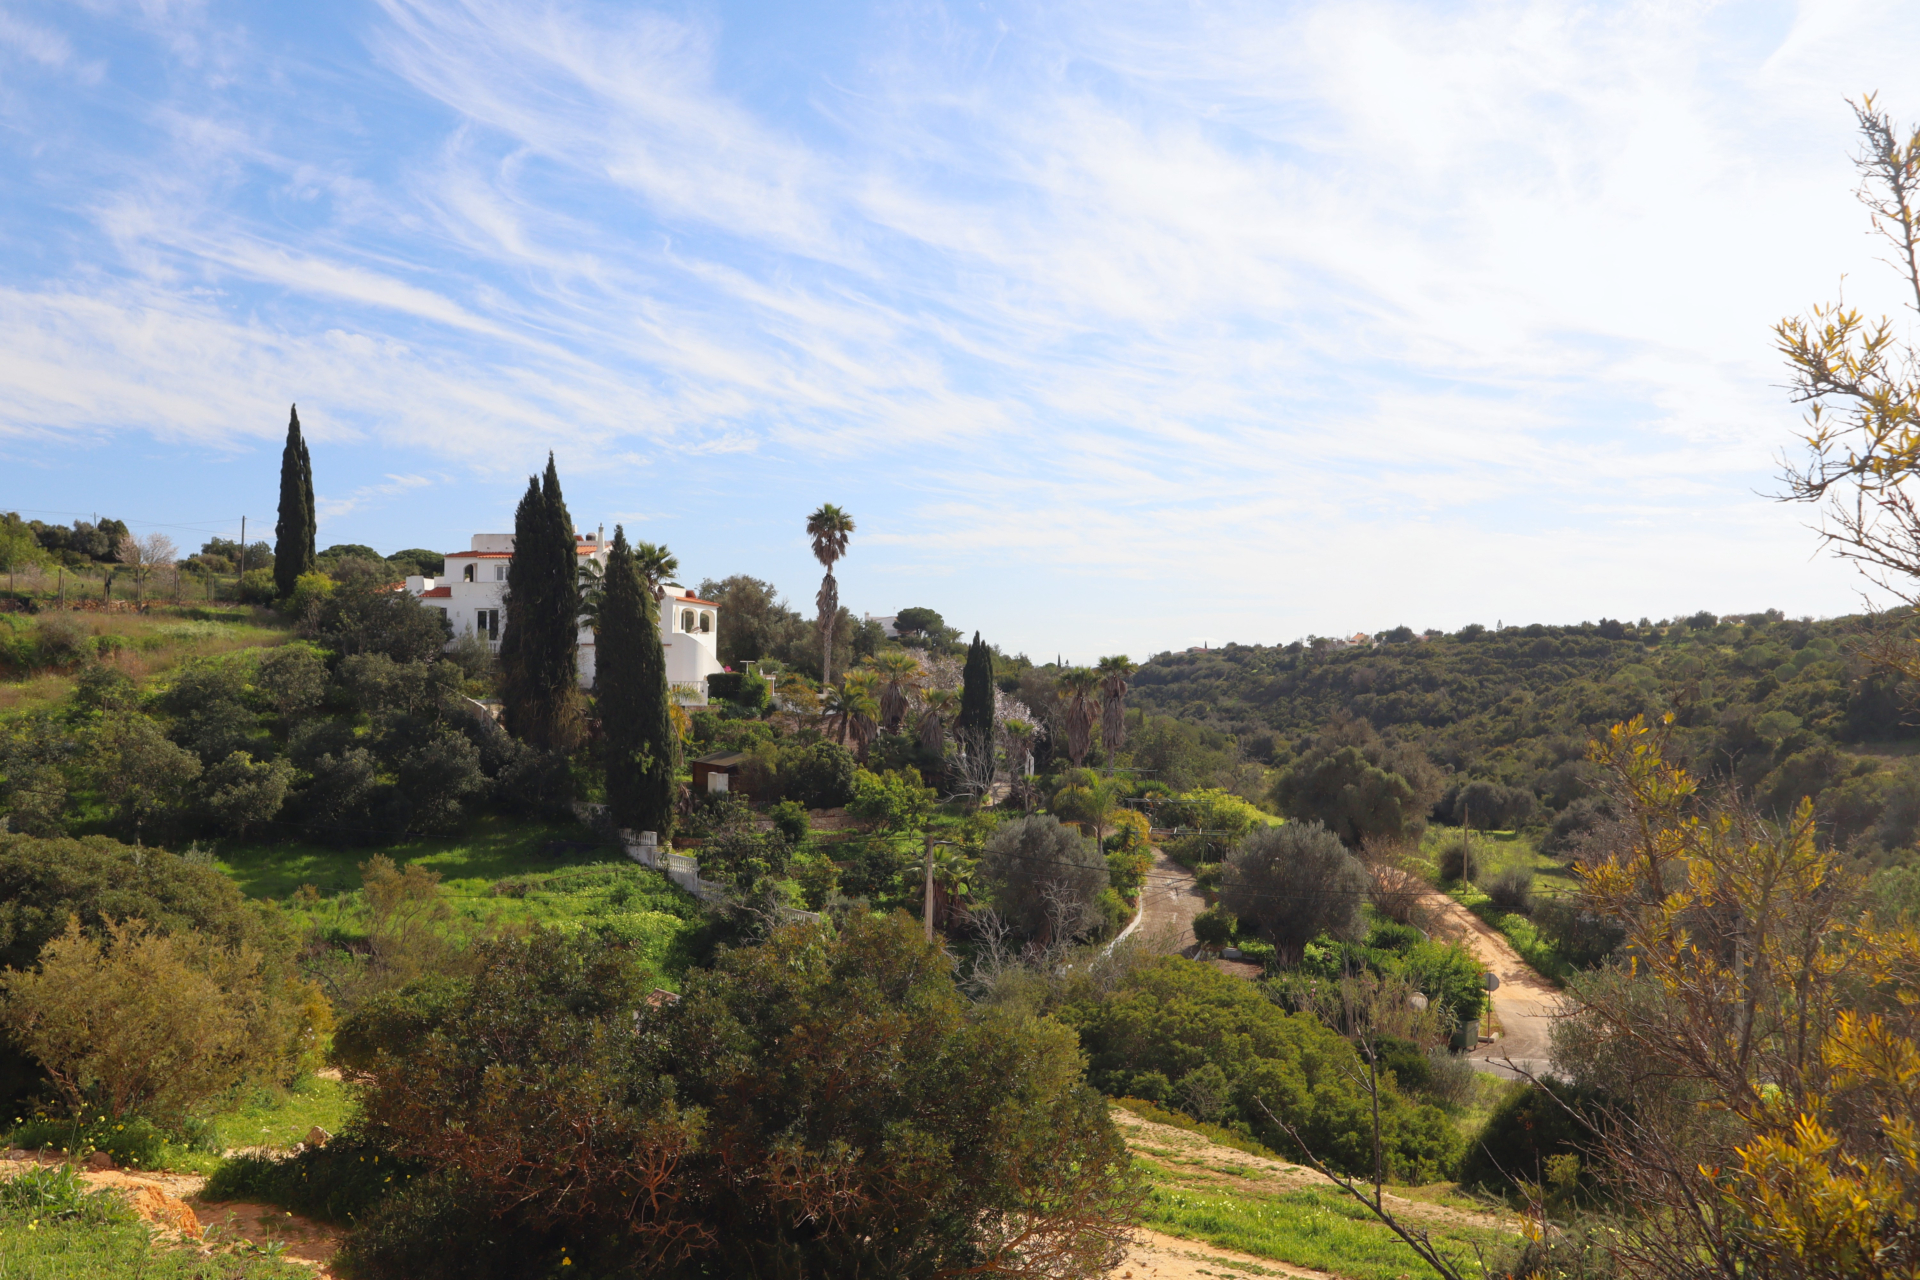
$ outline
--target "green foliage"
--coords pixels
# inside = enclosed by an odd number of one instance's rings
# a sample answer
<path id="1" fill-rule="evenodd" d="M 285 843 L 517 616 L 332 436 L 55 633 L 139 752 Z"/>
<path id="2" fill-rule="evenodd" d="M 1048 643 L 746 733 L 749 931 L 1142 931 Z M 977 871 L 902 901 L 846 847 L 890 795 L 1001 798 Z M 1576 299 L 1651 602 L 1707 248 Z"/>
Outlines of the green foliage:
<path id="1" fill-rule="evenodd" d="M 917 770 L 909 768 L 877 774 L 859 768 L 854 778 L 852 798 L 845 803 L 848 815 L 874 831 L 891 834 L 916 831 L 924 824 L 934 805 L 935 793 L 924 785 Z"/>
<path id="2" fill-rule="evenodd" d="M 1447 840 L 1440 850 L 1436 865 L 1441 881 L 1450 883 L 1471 882 L 1478 878 L 1480 868 L 1478 852 L 1472 848 L 1469 837 L 1462 835 Z"/>
<path id="3" fill-rule="evenodd" d="M 1295 988 L 1302 983 L 1334 981 L 1347 974 L 1362 970 L 1387 978 L 1404 978 L 1433 1001 L 1450 1009 L 1460 1022 L 1477 1018 L 1485 1009 L 1484 966 L 1469 950 L 1457 944 L 1428 939 L 1411 926 L 1382 921 L 1374 924 L 1363 941 L 1339 941 L 1326 937 L 1306 946 L 1297 970 L 1268 980 L 1272 996 L 1292 1005 L 1302 1005 Z"/>
<path id="4" fill-rule="evenodd" d="M 1216 949 L 1222 948 L 1232 939 L 1237 922 L 1231 913 L 1216 905 L 1200 913 L 1193 922 L 1192 930 L 1196 941 L 1203 946 Z"/>
<path id="5" fill-rule="evenodd" d="M 1268 824 L 1268 817 L 1255 806 L 1238 796 L 1218 788 L 1200 788 L 1179 794 L 1177 800 L 1160 805 L 1160 818 L 1166 824 L 1188 827 L 1213 835 L 1229 844 Z"/>
<path id="6" fill-rule="evenodd" d="M 663 651 L 659 635 L 657 601 L 640 576 L 622 527 L 617 525 L 605 573 L 597 635 L 596 702 L 602 725 L 607 797 L 616 828 L 655 832 L 663 843 L 671 837 L 674 824 L 675 771 L 679 762 L 679 737 L 672 722 Z"/>
<path id="7" fill-rule="evenodd" d="M 1204 726 L 1185 723 L 1170 716 L 1141 714 L 1140 722 L 1130 729 L 1129 739 L 1132 765 L 1175 793 L 1207 786 L 1237 765 L 1241 753 L 1234 737 L 1211 725 Z"/>
<path id="8" fill-rule="evenodd" d="M 779 598 L 776 588 L 770 583 L 744 575 L 735 575 L 722 580 L 703 580 L 698 586 L 698 596 L 719 605 L 719 630 L 717 638 L 717 656 L 722 665 L 740 671 L 748 661 L 773 659 L 792 667 L 808 665 L 809 624 Z"/>
<path id="9" fill-rule="evenodd" d="M 577 652 L 580 608 L 576 543 L 551 453 L 544 477 L 531 479 L 516 511 L 514 554 L 508 567 L 508 613 L 499 651 L 505 724 L 514 735 L 540 747 L 569 750 L 581 737 L 577 684 Z"/>
<path id="10" fill-rule="evenodd" d="M 386 585 L 367 578 L 343 585 L 323 597 L 302 623 L 305 635 L 339 654 L 380 653 L 398 663 L 434 660 L 452 635 L 445 612 L 423 604 L 408 592 L 387 590 Z"/>
<path id="11" fill-rule="evenodd" d="M 1346 745 L 1329 751 L 1308 754 L 1280 776 L 1272 792 L 1275 805 L 1293 818 L 1323 823 L 1347 845 L 1356 848 L 1368 838 L 1381 837 L 1396 839 L 1418 834 L 1425 820 L 1413 786 L 1405 777 L 1371 763 L 1360 746 Z"/>
<path id="12" fill-rule="evenodd" d="M 201 805 L 209 819 L 224 833 L 243 838 L 277 816 L 281 811 L 294 778 L 294 770 L 286 760 L 256 761 L 246 751 L 235 751 L 224 760 L 204 772 L 200 780 Z"/>
<path id="13" fill-rule="evenodd" d="M 1069 1001 L 1057 1016 L 1079 1030 L 1093 1082 L 1115 1096 L 1134 1094 L 1135 1077 L 1154 1072 L 1172 1084 L 1174 1102 L 1190 1116 L 1236 1128 L 1277 1151 L 1299 1149 L 1277 1121 L 1294 1127 L 1308 1148 L 1335 1168 L 1364 1175 L 1372 1174 L 1371 1107 L 1358 1083 L 1360 1068 L 1354 1047 L 1310 1015 L 1289 1013 L 1265 998 L 1256 986 L 1202 964 L 1169 957 L 1133 971 L 1111 995 L 1084 994 Z M 1443 1114 L 1385 1090 L 1381 1096 L 1382 1138 L 1389 1175 L 1398 1181 L 1433 1182 L 1452 1166 L 1460 1142 Z"/>
<path id="14" fill-rule="evenodd" d="M 357 1221 L 348 1251 L 359 1275 L 424 1277 L 538 1275 L 573 1254 L 586 1274 L 935 1274 L 954 1266 L 1011 1262 L 999 1252 L 1024 1232 L 1088 1266 L 1114 1259 L 1108 1240 L 1134 1207 L 1128 1156 L 1099 1099 L 1081 1084 L 1073 1036 L 1058 1025 L 969 1007 L 953 987 L 948 957 L 920 940 L 915 922 L 852 913 L 838 930 L 826 924 L 781 929 L 765 945 L 724 952 L 715 971 L 695 973 L 679 1006 L 646 1004 L 644 983 L 617 949 L 546 933 L 482 946 L 483 970 L 424 1038 L 389 1048 L 365 1096 L 366 1134 L 384 1149 L 430 1170 Z M 678 1271 L 669 1269 L 678 1244 L 691 1252 Z"/>
<path id="15" fill-rule="evenodd" d="M 27 1170 L 0 1183 L 0 1207 L 23 1212 L 38 1220 L 102 1223 L 131 1221 L 133 1214 L 118 1197 L 107 1191 L 92 1191 L 73 1165 L 65 1164 Z"/>
<path id="16" fill-rule="evenodd" d="M 790 845 L 797 847 L 806 839 L 809 829 L 808 809 L 797 801 L 787 800 L 774 804 L 768 812 L 774 827 Z"/>
<path id="17" fill-rule="evenodd" d="M 300 579 L 314 568 L 317 521 L 313 492 L 311 460 L 301 432 L 296 406 L 290 413 L 288 432 L 281 463 L 279 506 L 274 553 L 273 574 L 278 596 L 294 597 Z"/>
<path id="18" fill-rule="evenodd" d="M 192 934 L 155 933 L 137 922 L 108 924 L 104 939 L 88 935 L 73 918 L 65 932 L 42 947 L 37 970 L 10 970 L 0 977 L 0 1021 L 14 1042 L 38 1060 L 75 1111 L 96 1105 L 111 1117 L 144 1114 L 177 1121 L 202 1109 L 209 1100 L 248 1080 L 290 1079 L 325 1029 L 328 1010 L 318 994 L 263 969 L 261 954 L 207 945 Z"/>
<path id="19" fill-rule="evenodd" d="M 1263 828 L 1244 839 L 1228 860 L 1220 880 L 1220 903 L 1273 944 L 1283 960 L 1292 960 L 1310 940 L 1324 933 L 1339 938 L 1358 938 L 1362 925 L 1361 910 L 1367 890 L 1367 874 L 1335 835 L 1313 821 Z"/>
<path id="20" fill-rule="evenodd" d="M 6 1137 L 6 1145 L 28 1150 L 58 1151 L 77 1161 L 96 1151 L 108 1152 L 118 1167 L 134 1169 L 161 1169 L 168 1144 L 167 1134 L 144 1116 L 110 1117 L 94 1109 L 77 1116 L 55 1117 L 40 1113 L 17 1126 Z"/>

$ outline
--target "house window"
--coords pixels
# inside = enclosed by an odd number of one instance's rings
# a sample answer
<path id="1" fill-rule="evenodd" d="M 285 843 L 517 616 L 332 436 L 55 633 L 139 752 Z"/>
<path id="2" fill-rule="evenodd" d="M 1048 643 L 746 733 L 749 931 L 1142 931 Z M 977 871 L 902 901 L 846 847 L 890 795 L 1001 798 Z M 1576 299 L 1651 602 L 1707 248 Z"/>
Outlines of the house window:
<path id="1" fill-rule="evenodd" d="M 494 577 L 496 581 L 505 581 L 507 574 L 507 566 L 503 564 L 495 566 L 495 570 Z"/>
<path id="2" fill-rule="evenodd" d="M 498 640 L 499 635 L 499 609 L 483 609 L 477 611 L 476 632 L 490 641 Z"/>
<path id="3" fill-rule="evenodd" d="M 695 630 L 694 613 L 692 610 L 683 610 L 681 617 L 681 629 L 686 632 L 691 633 Z"/>
<path id="4" fill-rule="evenodd" d="M 700 613 L 700 631 L 703 633 L 710 633 L 712 629 L 713 614 L 704 611 Z"/>
<path id="5" fill-rule="evenodd" d="M 475 565 L 469 563 L 464 567 L 463 576 L 463 580 L 467 582 L 473 582 L 476 580 L 475 569 Z"/>

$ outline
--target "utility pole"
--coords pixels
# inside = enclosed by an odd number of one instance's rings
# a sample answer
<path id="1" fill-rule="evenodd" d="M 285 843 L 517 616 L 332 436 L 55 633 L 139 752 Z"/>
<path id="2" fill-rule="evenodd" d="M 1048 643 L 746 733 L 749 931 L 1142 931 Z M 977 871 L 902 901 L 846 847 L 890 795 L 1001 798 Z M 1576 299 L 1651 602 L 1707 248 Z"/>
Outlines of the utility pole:
<path id="1" fill-rule="evenodd" d="M 934 927 L 933 922 L 934 897 L 933 860 L 934 839 L 930 831 L 925 835 L 924 866 L 925 875 L 923 916 L 926 941 L 931 944 L 933 940 Z"/>
<path id="2" fill-rule="evenodd" d="M 236 601 L 243 599 L 244 585 L 245 561 L 247 548 L 246 533 L 247 516 L 243 515 L 238 563 L 239 567 L 236 583 Z"/>

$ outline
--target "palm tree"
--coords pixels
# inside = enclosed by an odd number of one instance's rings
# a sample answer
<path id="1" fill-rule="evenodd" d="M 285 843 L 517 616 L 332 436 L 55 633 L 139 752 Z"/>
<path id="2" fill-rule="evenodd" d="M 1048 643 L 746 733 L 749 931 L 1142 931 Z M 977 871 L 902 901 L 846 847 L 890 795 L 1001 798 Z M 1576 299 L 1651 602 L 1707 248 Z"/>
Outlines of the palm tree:
<path id="1" fill-rule="evenodd" d="M 1100 678 L 1101 732 L 1102 744 L 1110 761 L 1123 744 L 1125 736 L 1124 713 L 1124 700 L 1129 688 L 1129 678 L 1138 669 L 1125 654 L 1101 658 L 1096 670 Z"/>
<path id="2" fill-rule="evenodd" d="M 919 724 L 919 741 L 921 748 L 931 754 L 938 755 L 944 752 L 947 722 L 959 701 L 959 693 L 950 689 L 932 689 L 924 692 L 922 698 L 924 707 Z"/>
<path id="3" fill-rule="evenodd" d="M 1064 716 L 1069 755 L 1074 767 L 1081 767 L 1092 743 L 1091 730 L 1097 715 L 1097 698 L 1102 682 L 1099 673 L 1084 667 L 1075 667 L 1061 673 L 1056 679 L 1056 695 L 1065 703 Z"/>
<path id="4" fill-rule="evenodd" d="M 905 651 L 892 651 L 872 659 L 872 668 L 879 683 L 879 704 L 886 732 L 898 733 L 911 706 L 914 693 L 918 691 L 924 679 L 924 673 L 918 661 Z"/>
<path id="5" fill-rule="evenodd" d="M 806 527 L 815 557 L 826 569 L 816 600 L 819 611 L 818 624 L 822 654 L 822 685 L 831 686 L 833 634 L 839 606 L 836 580 L 833 573 L 834 563 L 846 554 L 850 534 L 856 529 L 852 517 L 836 505 L 827 503 L 809 516 Z"/>
<path id="6" fill-rule="evenodd" d="M 655 544 L 639 540 L 633 547 L 633 556 L 636 568 L 645 583 L 657 596 L 662 583 L 673 578 L 680 568 L 677 559 L 664 544 Z"/>
<path id="7" fill-rule="evenodd" d="M 601 564 L 591 557 L 582 557 L 577 566 L 577 581 L 581 625 L 588 627 L 595 634 L 596 642 L 600 628 L 600 612 L 604 594 L 605 575 Z"/>
<path id="8" fill-rule="evenodd" d="M 864 760 L 869 746 L 879 730 L 880 705 L 877 674 L 870 671 L 849 672 L 844 679 L 841 692 L 845 701 L 845 734 L 852 739 L 855 754 Z"/>

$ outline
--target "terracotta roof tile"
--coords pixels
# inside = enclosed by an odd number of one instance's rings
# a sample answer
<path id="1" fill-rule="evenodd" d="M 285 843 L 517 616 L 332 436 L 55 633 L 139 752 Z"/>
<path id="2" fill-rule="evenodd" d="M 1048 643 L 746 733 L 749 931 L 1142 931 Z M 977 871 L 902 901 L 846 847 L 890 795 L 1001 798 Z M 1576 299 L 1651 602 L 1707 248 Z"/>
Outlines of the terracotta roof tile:
<path id="1" fill-rule="evenodd" d="M 422 598 L 450 598 L 452 594 L 451 586 L 441 586 L 422 592 Z"/>

